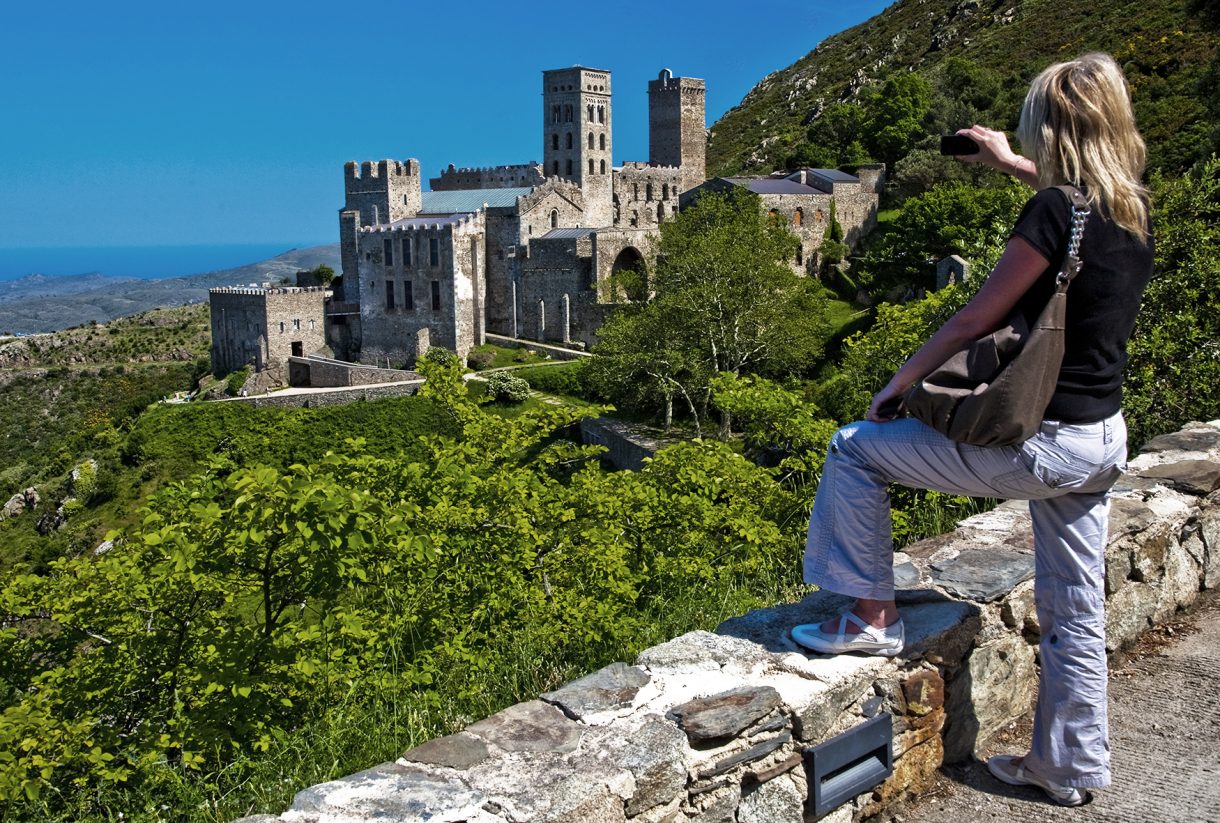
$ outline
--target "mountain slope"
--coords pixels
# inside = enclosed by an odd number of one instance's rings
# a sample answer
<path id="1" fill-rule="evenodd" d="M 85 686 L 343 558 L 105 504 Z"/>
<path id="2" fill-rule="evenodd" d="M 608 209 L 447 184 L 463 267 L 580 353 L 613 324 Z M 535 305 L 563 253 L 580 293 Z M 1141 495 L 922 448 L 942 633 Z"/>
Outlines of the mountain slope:
<path id="1" fill-rule="evenodd" d="M 1150 166 L 1176 172 L 1207 152 L 1212 125 L 1205 97 L 1214 94 L 1203 81 L 1216 52 L 1214 32 L 1208 31 L 1201 15 L 1188 9 L 1188 0 L 1021 0 L 900 0 L 880 15 L 826 40 L 796 63 L 763 79 L 740 103 L 713 126 L 709 148 L 709 173 L 722 175 L 743 171 L 771 171 L 805 141 L 807 128 L 829 104 L 856 101 L 862 90 L 892 72 L 916 71 L 931 75 L 948 56 L 963 57 L 1003 77 L 1003 91 L 991 109 L 996 127 L 1012 127 L 1029 78 L 1048 63 L 1092 50 L 1110 51 L 1124 67 L 1133 89 L 1139 121 L 1150 146 Z M 1207 0 L 1192 0 L 1203 7 Z"/>
<path id="2" fill-rule="evenodd" d="M 103 322 L 156 308 L 206 301 L 210 287 L 258 282 L 277 282 L 283 278 L 292 278 L 296 271 L 326 264 L 336 269 L 340 268 L 338 244 L 330 244 L 302 249 L 294 249 L 267 260 L 221 271 L 157 280 L 137 280 L 126 278 L 111 278 L 96 274 L 57 278 L 35 275 L 5 284 L 5 299 L 0 299 L 0 331 L 24 333 L 49 332 L 94 321 Z M 18 296 L 13 292 L 25 290 L 24 296 Z"/>

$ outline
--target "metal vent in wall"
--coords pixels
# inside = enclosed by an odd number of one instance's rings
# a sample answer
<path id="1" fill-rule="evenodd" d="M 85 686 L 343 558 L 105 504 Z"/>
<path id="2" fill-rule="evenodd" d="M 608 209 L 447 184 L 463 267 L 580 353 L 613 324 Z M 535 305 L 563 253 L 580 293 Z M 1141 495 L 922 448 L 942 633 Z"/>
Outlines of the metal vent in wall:
<path id="1" fill-rule="evenodd" d="M 823 817 L 848 800 L 879 785 L 893 772 L 892 739 L 892 714 L 883 713 L 803 752 L 808 785 L 807 811 L 816 819 Z"/>

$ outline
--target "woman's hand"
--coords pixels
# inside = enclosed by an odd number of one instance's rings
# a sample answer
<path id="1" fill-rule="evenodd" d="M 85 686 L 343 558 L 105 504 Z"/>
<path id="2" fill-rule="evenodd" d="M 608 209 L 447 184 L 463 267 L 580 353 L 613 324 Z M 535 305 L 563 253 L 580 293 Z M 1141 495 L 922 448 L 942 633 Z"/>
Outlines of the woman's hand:
<path id="1" fill-rule="evenodd" d="M 977 124 L 967 129 L 961 129 L 956 134 L 972 138 L 979 146 L 981 150 L 975 154 L 958 156 L 958 161 L 980 163 L 1002 172 L 1012 175 L 1034 188 L 1038 188 L 1038 178 L 1035 163 L 1014 152 L 1010 146 L 1006 134 Z"/>
<path id="2" fill-rule="evenodd" d="M 892 382 L 875 395 L 866 414 L 866 419 L 873 422 L 889 422 L 901 416 L 901 405 L 906 393 L 901 388 L 895 387 Z"/>

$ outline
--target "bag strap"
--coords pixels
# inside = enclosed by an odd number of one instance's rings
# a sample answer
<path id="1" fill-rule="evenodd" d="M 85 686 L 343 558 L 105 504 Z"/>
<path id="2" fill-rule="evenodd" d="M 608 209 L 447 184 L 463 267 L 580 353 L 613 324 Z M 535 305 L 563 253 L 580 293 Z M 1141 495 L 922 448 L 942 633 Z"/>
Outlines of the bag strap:
<path id="1" fill-rule="evenodd" d="M 1079 251 L 1087 219 L 1091 212 L 1085 197 L 1078 187 L 1068 184 L 1056 186 L 1068 199 L 1071 206 L 1071 214 L 1068 230 L 1068 245 L 1063 267 L 1056 278 L 1059 291 L 1066 291 L 1071 281 L 1078 275 L 1083 263 L 1079 256 Z"/>

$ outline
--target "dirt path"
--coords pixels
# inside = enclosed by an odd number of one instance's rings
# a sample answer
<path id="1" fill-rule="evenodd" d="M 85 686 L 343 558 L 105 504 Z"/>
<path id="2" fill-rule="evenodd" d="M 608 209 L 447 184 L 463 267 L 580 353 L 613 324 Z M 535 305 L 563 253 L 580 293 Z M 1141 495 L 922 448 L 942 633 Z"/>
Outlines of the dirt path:
<path id="1" fill-rule="evenodd" d="M 1112 667 L 1110 682 L 1110 710 L 1113 786 L 1097 792 L 1092 803 L 1076 809 L 1064 809 L 1046 801 L 1040 789 L 1009 787 L 992 778 L 981 762 L 945 768 L 932 789 L 912 805 L 894 812 L 893 819 L 902 823 L 944 823 L 996 821 L 1117 821 L 1136 823 L 1220 823 L 1220 595 L 1213 591 L 1190 613 L 1149 632 L 1129 656 Z M 1027 746 L 1030 732 L 1028 719 L 1005 730 L 990 743 L 985 754 L 1023 752 Z"/>

